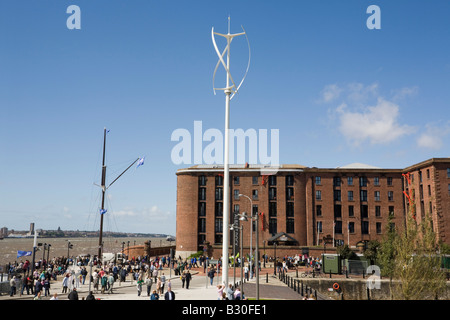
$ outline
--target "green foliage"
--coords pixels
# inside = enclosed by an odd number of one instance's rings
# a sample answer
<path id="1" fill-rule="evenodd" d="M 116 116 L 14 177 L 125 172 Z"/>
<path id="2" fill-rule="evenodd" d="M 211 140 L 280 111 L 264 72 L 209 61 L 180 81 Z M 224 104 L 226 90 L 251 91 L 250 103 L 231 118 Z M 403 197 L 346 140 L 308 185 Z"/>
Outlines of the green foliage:
<path id="1" fill-rule="evenodd" d="M 346 245 L 340 246 L 337 247 L 336 252 L 340 255 L 342 259 L 354 259 L 357 257 L 355 253 L 351 250 L 347 244 Z"/>

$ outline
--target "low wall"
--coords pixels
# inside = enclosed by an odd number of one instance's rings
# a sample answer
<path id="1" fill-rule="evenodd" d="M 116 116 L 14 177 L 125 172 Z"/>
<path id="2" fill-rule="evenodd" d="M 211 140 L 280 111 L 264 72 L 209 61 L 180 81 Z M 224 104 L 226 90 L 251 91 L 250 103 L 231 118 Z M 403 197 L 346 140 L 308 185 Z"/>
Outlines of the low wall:
<path id="1" fill-rule="evenodd" d="M 337 300 L 391 300 L 390 282 L 389 279 L 381 279 L 379 283 L 380 284 L 379 289 L 376 288 L 368 290 L 368 280 L 366 279 L 328 278 L 296 278 L 294 279 L 302 281 L 304 285 L 307 285 L 321 293 L 321 294 Z M 440 299 L 450 299 L 450 283 L 447 281 L 447 288 L 446 292 Z M 339 285 L 341 291 L 339 294 L 336 290 L 330 291 L 328 290 L 333 287 L 334 282 Z M 395 286 L 399 284 L 397 281 L 393 281 L 391 286 Z"/>

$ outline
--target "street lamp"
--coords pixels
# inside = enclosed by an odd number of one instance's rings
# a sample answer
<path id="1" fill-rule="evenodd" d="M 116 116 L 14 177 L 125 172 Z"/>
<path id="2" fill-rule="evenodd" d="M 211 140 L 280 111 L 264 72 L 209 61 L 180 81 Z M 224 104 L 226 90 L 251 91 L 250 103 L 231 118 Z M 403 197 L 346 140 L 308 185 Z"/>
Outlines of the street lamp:
<path id="1" fill-rule="evenodd" d="M 253 221 L 250 228 L 250 268 L 251 278 L 253 278 L 252 262 L 253 254 L 252 238 L 253 238 L 252 232 L 253 228 Z M 251 216 L 253 216 L 253 204 L 251 198 L 248 196 L 243 194 L 239 194 L 239 197 L 243 197 L 247 198 L 250 202 L 251 207 L 250 208 Z M 249 219 L 245 218 L 247 219 L 243 221 L 247 221 Z"/>
<path id="2" fill-rule="evenodd" d="M 237 230 L 241 231 L 240 232 L 239 238 L 240 236 L 240 255 L 241 259 L 240 268 L 241 288 L 241 292 L 243 292 L 244 285 L 243 270 L 243 225 L 239 226 L 232 224 L 231 226 L 230 224 L 230 229 L 234 232 Z M 246 212 L 242 213 L 244 214 L 235 214 L 235 218 L 239 217 L 239 221 L 248 221 L 248 218 Z"/>
<path id="3" fill-rule="evenodd" d="M 256 215 L 251 214 L 251 218 L 250 221 L 252 222 L 251 227 L 251 232 L 253 228 L 253 221 L 257 222 L 256 223 L 256 230 L 255 234 L 256 238 L 255 251 L 255 255 L 256 269 L 255 267 L 256 273 L 256 300 L 259 300 L 259 253 L 258 255 L 259 247 L 258 243 L 259 239 L 258 231 L 259 217 L 257 212 Z M 245 212 L 242 215 L 241 220 L 246 221 L 248 221 L 248 218 Z"/>

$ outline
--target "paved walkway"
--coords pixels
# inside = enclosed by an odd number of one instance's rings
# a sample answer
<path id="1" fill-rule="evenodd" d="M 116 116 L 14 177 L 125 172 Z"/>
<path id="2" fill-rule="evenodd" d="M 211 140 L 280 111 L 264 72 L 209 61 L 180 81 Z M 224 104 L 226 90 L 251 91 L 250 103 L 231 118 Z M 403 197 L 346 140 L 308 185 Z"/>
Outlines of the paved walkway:
<path id="1" fill-rule="evenodd" d="M 221 275 L 215 277 L 212 287 L 202 268 L 191 269 L 192 278 L 189 289 L 182 288 L 180 277 L 175 275 L 168 269 L 163 269 L 159 274 L 165 273 L 166 279 L 166 291 L 168 279 L 172 284 L 172 291 L 174 291 L 176 296 L 176 300 L 217 300 L 218 296 L 217 291 L 217 285 L 221 279 Z M 267 268 L 260 271 L 260 299 L 295 300 L 301 300 L 302 296 L 273 276 L 273 269 Z M 143 285 L 141 296 L 138 296 L 136 282 L 131 280 L 129 275 L 124 283 L 115 282 L 112 294 L 98 292 L 94 292 L 94 296 L 102 300 L 149 300 L 147 293 L 147 287 Z M 58 276 L 58 280 L 51 282 L 50 294 L 57 293 L 60 300 L 67 300 L 67 294 L 62 292 L 62 276 Z M 251 299 L 256 297 L 256 277 L 246 283 L 245 281 L 243 290 L 246 296 Z M 21 295 L 23 296 L 16 295 L 12 297 L 5 295 L 0 296 L 0 300 L 32 300 L 34 295 Z M 89 287 L 88 280 L 83 286 L 81 283 L 77 289 L 80 301 L 88 295 Z M 229 278 L 230 283 L 234 281 L 234 274 L 233 269 L 230 269 Z M 240 281 L 240 273 L 237 271 L 236 281 Z M 156 285 L 154 283 L 151 290 L 156 289 Z M 51 297 L 42 297 L 43 300 L 47 300 Z M 90 288 L 93 290 L 93 283 Z M 164 300 L 164 297 L 159 298 Z"/>

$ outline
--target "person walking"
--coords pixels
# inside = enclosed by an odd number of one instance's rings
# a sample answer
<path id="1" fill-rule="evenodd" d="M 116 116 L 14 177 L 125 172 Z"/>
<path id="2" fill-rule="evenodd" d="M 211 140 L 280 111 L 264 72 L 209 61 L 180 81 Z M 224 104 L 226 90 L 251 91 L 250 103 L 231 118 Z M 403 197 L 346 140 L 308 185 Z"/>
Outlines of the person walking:
<path id="1" fill-rule="evenodd" d="M 186 279 L 186 273 L 184 270 L 181 276 L 182 286 L 182 288 L 184 288 Z"/>
<path id="2" fill-rule="evenodd" d="M 50 282 L 48 278 L 47 278 L 42 282 L 44 282 L 43 284 L 45 298 L 48 294 L 50 297 Z"/>
<path id="3" fill-rule="evenodd" d="M 159 300 L 159 296 L 156 290 L 153 290 L 152 294 L 150 298 L 150 300 Z"/>
<path id="4" fill-rule="evenodd" d="M 13 297 L 16 293 L 16 276 L 13 276 L 10 281 L 10 296 Z"/>
<path id="5" fill-rule="evenodd" d="M 74 287 L 72 291 L 68 294 L 68 299 L 71 300 L 79 300 L 78 293 L 76 287 Z"/>
<path id="6" fill-rule="evenodd" d="M 151 289 L 153 282 L 152 278 L 150 274 L 147 274 L 147 279 L 146 277 L 145 283 L 147 287 L 147 296 L 148 296 L 152 295 L 149 293 L 151 293 Z"/>
<path id="7" fill-rule="evenodd" d="M 215 271 L 213 267 L 212 266 L 208 272 L 208 276 L 210 279 L 210 284 L 213 285 L 213 281 L 215 273 Z"/>
<path id="8" fill-rule="evenodd" d="M 62 284 L 63 290 L 62 288 L 62 293 L 67 293 L 68 285 L 69 287 L 69 273 L 68 275 L 67 273 L 63 279 Z"/>
<path id="9" fill-rule="evenodd" d="M 226 296 L 228 300 L 234 300 L 234 298 L 232 284 L 229 284 L 229 286 L 226 291 Z"/>
<path id="10" fill-rule="evenodd" d="M 161 278 L 161 294 L 165 293 L 164 292 L 165 285 L 166 281 L 166 278 L 163 272 L 160 278 Z"/>
<path id="11" fill-rule="evenodd" d="M 137 279 L 137 286 L 138 296 L 140 296 L 142 291 L 142 288 L 143 280 L 139 279 L 138 281 Z"/>
<path id="12" fill-rule="evenodd" d="M 111 294 L 113 293 L 113 287 L 115 280 L 114 275 L 111 273 L 109 273 L 107 280 L 108 280 L 109 288 L 108 293 Z"/>
<path id="13" fill-rule="evenodd" d="M 189 289 L 189 284 L 192 278 L 192 276 L 189 271 L 190 270 L 187 270 L 186 275 L 186 289 Z"/>
<path id="14" fill-rule="evenodd" d="M 170 287 L 168 287 L 167 291 L 164 296 L 165 300 L 175 300 L 175 293 L 172 291 Z"/>

